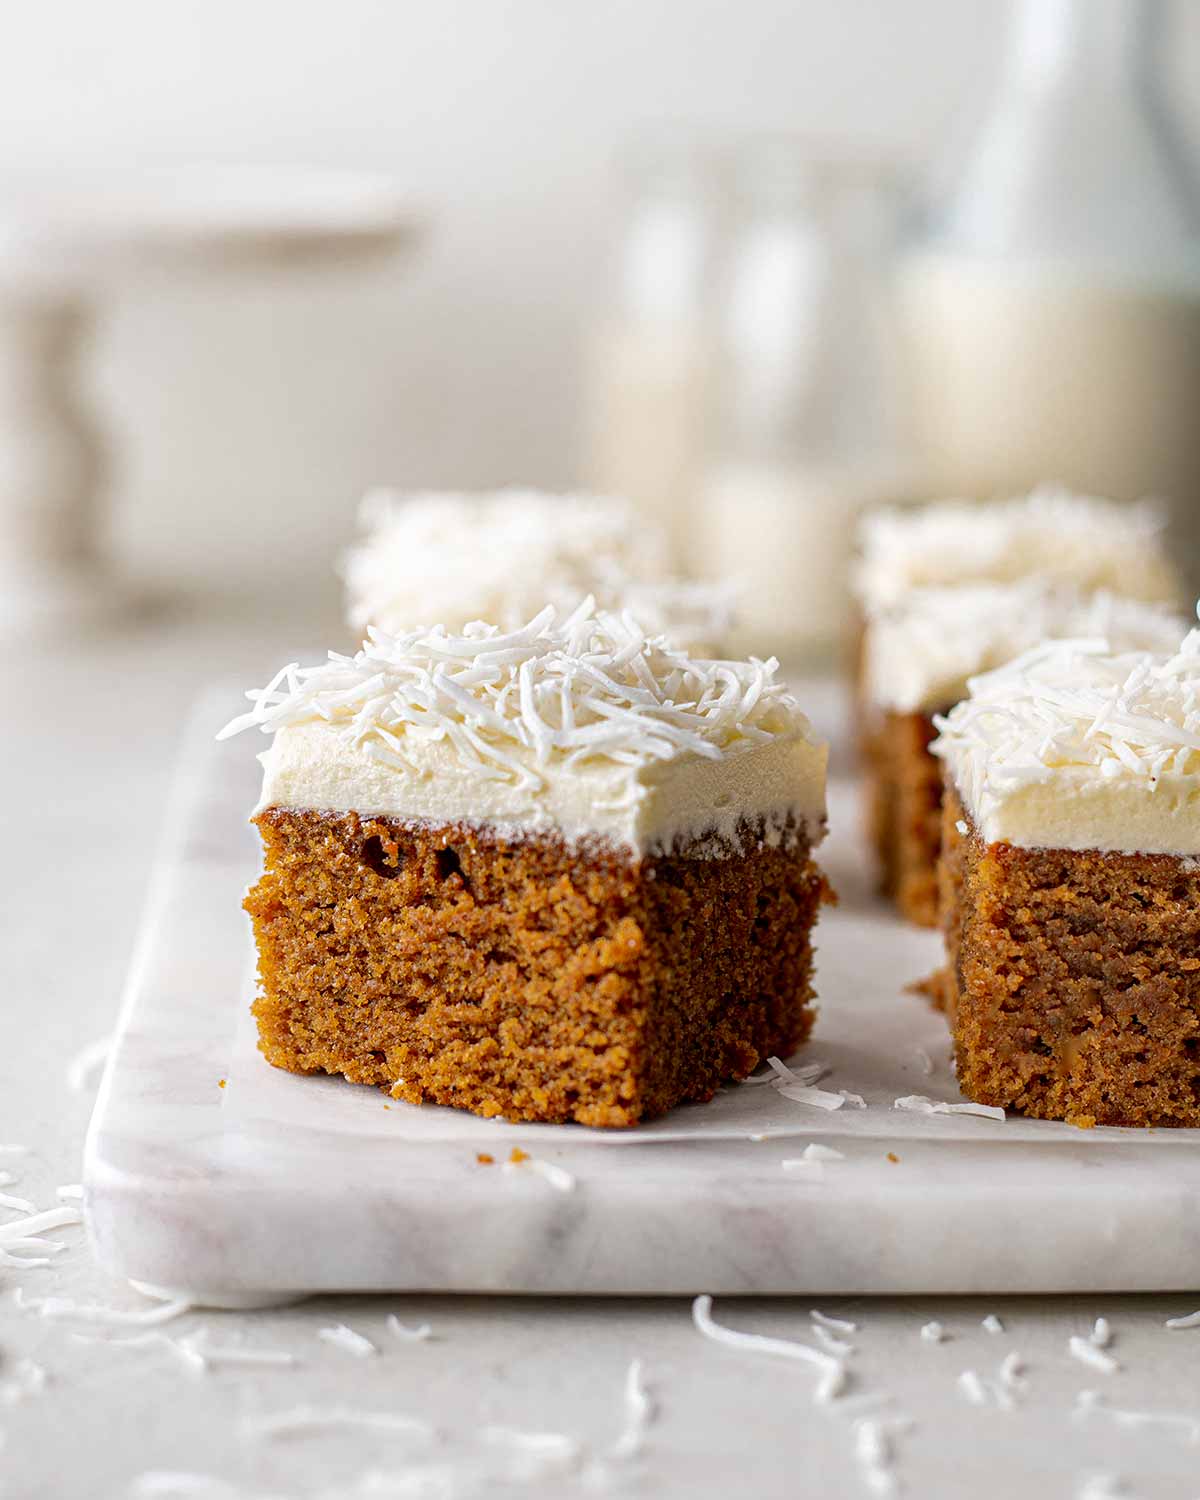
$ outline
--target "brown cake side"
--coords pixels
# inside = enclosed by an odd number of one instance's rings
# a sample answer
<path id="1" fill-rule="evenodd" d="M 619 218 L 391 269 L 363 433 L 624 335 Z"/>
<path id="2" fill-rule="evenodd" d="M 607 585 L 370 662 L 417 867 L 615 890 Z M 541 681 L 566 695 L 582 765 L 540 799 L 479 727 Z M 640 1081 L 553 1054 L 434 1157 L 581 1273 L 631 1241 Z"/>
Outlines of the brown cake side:
<path id="1" fill-rule="evenodd" d="M 961 1089 L 969 1098 L 1036 1116 L 1080 1124 L 1200 1126 L 1200 874 L 1174 856 L 1022 848 L 983 842 L 952 791 L 947 797 L 947 824 L 966 823 L 943 863 L 944 926 L 950 963 L 943 979 Z"/>
<path id="2" fill-rule="evenodd" d="M 802 834 L 786 849 L 755 840 L 722 858 L 666 856 L 636 862 L 600 847 L 581 852 L 549 837 L 507 841 L 479 828 L 271 808 L 255 818 L 265 846 L 264 874 L 245 900 L 258 940 L 260 995 L 253 1008 L 267 1060 L 290 1071 L 339 1073 L 354 1081 L 391 1087 L 395 1096 L 521 1119 L 625 1127 L 689 1099 L 709 1099 L 723 1080 L 746 1075 L 765 1055 L 790 1052 L 806 1038 L 813 1020 L 811 927 L 828 890 Z"/>
<path id="3" fill-rule="evenodd" d="M 911 922 L 930 927 L 937 926 L 937 861 L 940 843 L 941 809 L 941 770 L 927 748 L 936 734 L 931 718 L 921 713 L 878 712 L 864 735 L 863 746 L 869 836 L 877 854 L 881 875 L 881 890 Z"/>

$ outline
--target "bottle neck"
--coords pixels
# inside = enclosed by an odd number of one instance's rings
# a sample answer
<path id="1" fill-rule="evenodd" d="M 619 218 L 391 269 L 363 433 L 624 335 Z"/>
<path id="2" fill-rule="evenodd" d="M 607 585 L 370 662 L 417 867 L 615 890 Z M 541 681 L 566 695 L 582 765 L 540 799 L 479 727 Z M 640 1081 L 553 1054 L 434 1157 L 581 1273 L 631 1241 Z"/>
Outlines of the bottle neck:
<path id="1" fill-rule="evenodd" d="M 1058 89 L 1081 87 L 1111 91 L 1136 88 L 1145 63 L 1151 24 L 1152 0 L 1017 0 L 1009 50 L 1008 77 L 1025 88 Z"/>

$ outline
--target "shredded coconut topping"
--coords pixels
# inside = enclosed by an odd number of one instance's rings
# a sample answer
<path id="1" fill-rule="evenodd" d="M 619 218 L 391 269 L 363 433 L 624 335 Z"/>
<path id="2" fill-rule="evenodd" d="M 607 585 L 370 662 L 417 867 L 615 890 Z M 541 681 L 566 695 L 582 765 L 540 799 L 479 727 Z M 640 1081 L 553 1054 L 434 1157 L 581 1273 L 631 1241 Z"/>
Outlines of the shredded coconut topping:
<path id="1" fill-rule="evenodd" d="M 953 500 L 917 507 L 887 507 L 870 512 L 860 525 L 858 562 L 854 579 L 857 596 L 869 614 L 896 601 L 914 587 L 965 582 L 1005 582 L 1039 574 L 1087 589 L 1107 588 L 1130 598 L 1169 602 L 1177 595 L 1177 582 L 1164 547 L 1165 512 L 1152 502 L 1129 505 L 1074 493 L 1057 486 L 1042 486 L 1026 496 L 988 503 Z"/>
<path id="2" fill-rule="evenodd" d="M 221 730 L 220 739 L 254 726 L 268 733 L 319 720 L 336 727 L 346 744 L 399 771 L 423 774 L 405 750 L 419 741 L 449 742 L 462 776 L 510 781 L 536 790 L 552 767 L 569 767 L 598 758 L 637 769 L 691 755 L 716 760 L 746 752 L 781 736 L 808 736 L 809 723 L 779 679 L 776 660 L 720 661 L 695 658 L 644 632 L 630 613 L 597 612 L 591 597 L 562 620 L 550 606 L 514 632 L 477 622 L 456 637 L 440 627 L 393 637 L 371 628 L 367 644 L 352 657 L 331 652 L 327 662 L 310 668 L 289 663 L 264 688 L 247 693 L 254 707 Z"/>
<path id="3" fill-rule="evenodd" d="M 971 680 L 970 695 L 943 718 L 934 719 L 941 735 L 930 748 L 945 760 L 982 836 L 1026 843 L 1019 831 L 997 823 L 1013 800 L 1041 786 L 1069 786 L 1112 811 L 1092 829 L 1078 795 L 1072 801 L 1079 843 L 1073 825 L 1051 829 L 1041 843 L 1158 852 L 1189 852 L 1196 837 L 1191 806 L 1170 799 L 1188 795 L 1200 774 L 1200 630 L 1192 629 L 1172 655 L 1143 652 L 1112 653 L 1105 639 L 1053 642 L 1027 652 L 1003 668 Z"/>
<path id="4" fill-rule="evenodd" d="M 717 650 L 731 631 L 733 594 L 729 585 L 687 582 L 672 574 L 665 534 L 621 500 L 587 495 L 561 495 L 511 489 L 475 495 L 435 493 L 405 495 L 383 490 L 368 493 L 359 509 L 363 538 L 343 559 L 349 623 L 359 632 L 369 625 L 400 632 L 441 622 L 456 630 L 477 619 L 493 620 L 505 631 L 515 630 L 548 601 L 565 614 L 591 594 L 607 609 L 630 609 L 652 633 L 666 633 L 679 646 Z"/>

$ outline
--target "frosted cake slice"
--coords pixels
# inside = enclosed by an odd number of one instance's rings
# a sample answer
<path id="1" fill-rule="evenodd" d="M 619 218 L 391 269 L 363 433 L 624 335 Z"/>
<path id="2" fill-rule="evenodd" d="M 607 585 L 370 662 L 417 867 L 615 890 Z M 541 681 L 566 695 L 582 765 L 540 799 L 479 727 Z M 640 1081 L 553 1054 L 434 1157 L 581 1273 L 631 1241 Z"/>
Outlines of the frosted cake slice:
<path id="1" fill-rule="evenodd" d="M 1200 632 L 1192 631 L 1174 654 L 1110 653 L 1102 643 L 1072 642 L 1045 646 L 972 683 L 971 695 L 942 720 L 933 751 L 944 763 L 947 783 L 941 880 L 948 965 L 944 978 L 961 1088 L 972 1100 L 1084 1125 L 1200 1125 Z"/>
<path id="2" fill-rule="evenodd" d="M 313 668 L 286 667 L 226 733 L 254 725 L 272 733 L 255 820 L 265 847 L 264 873 L 246 898 L 258 942 L 260 992 L 254 1006 L 263 1051 L 271 1063 L 293 1071 L 339 1073 L 412 1102 L 429 1101 L 511 1118 L 625 1127 L 689 1099 L 709 1099 L 723 1080 L 746 1075 L 767 1055 L 792 1051 L 812 1027 L 812 927 L 827 888 L 811 852 L 825 832 L 825 752 L 770 662 L 711 662 L 667 648 L 587 603 L 564 621 L 549 609 L 513 633 L 476 623 L 457 636 L 439 628 L 393 637 L 371 632 L 364 649 Z"/>
<path id="3" fill-rule="evenodd" d="M 1150 602 L 1178 604 L 1179 580 L 1168 554 L 1163 510 L 1151 501 L 1129 504 L 1078 494 L 1056 486 L 1042 486 L 1026 496 L 987 502 L 948 500 L 915 507 L 885 507 L 867 513 L 860 524 L 853 586 L 863 619 L 901 603 L 914 588 L 975 583 L 1008 583 L 1036 577 L 1089 591 L 1102 590 Z"/>
<path id="4" fill-rule="evenodd" d="M 674 644 L 699 655 L 722 654 L 732 630 L 733 586 L 684 579 L 674 571 L 666 533 L 621 499 L 584 494 L 558 494 L 515 488 L 473 493 L 405 493 L 380 489 L 367 495 L 360 506 L 360 538 L 342 559 L 347 621 L 360 636 L 370 624 L 394 634 L 440 623 L 453 632 L 478 619 L 493 622 L 504 630 L 517 630 L 548 602 L 566 615 L 590 594 L 603 609 L 629 610 L 649 635 L 666 634 Z"/>
<path id="5" fill-rule="evenodd" d="M 927 749 L 935 734 L 933 715 L 945 712 L 966 695 L 968 679 L 1002 665 L 1041 641 L 1073 637 L 1105 640 L 1115 650 L 1173 651 L 1185 631 L 1185 622 L 1173 609 L 1104 593 L 1090 595 L 1072 587 L 1040 580 L 919 589 L 869 622 L 864 641 L 863 710 L 860 718 L 870 834 L 878 860 L 883 891 L 909 920 L 932 927 L 937 921 L 936 866 L 941 838 L 942 771 Z"/>

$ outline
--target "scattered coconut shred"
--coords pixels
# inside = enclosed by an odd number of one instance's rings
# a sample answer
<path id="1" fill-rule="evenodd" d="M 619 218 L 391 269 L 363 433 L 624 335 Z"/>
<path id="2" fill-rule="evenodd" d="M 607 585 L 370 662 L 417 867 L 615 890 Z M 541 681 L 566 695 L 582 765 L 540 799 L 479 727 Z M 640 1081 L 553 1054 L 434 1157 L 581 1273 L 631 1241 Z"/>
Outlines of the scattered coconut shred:
<path id="1" fill-rule="evenodd" d="M 38 1299 L 27 1298 L 20 1287 L 14 1291 L 14 1300 L 21 1309 L 47 1319 L 76 1321 L 107 1326 L 153 1326 L 165 1323 L 194 1310 L 194 1304 L 185 1299 L 177 1298 L 165 1300 L 148 1307 L 136 1309 L 120 1309 L 94 1304 L 82 1303 L 68 1297 L 50 1296 Z"/>
<path id="2" fill-rule="evenodd" d="M 1166 1320 L 1164 1327 L 1170 1330 L 1187 1330 L 1200 1328 L 1200 1310 L 1188 1315 L 1173 1318 Z"/>
<path id="3" fill-rule="evenodd" d="M 714 1342 L 746 1352 L 776 1356 L 810 1364 L 822 1374 L 812 1397 L 817 1405 L 826 1404 L 842 1393 L 846 1384 L 846 1371 L 841 1359 L 805 1344 L 773 1337 L 737 1331 L 718 1324 L 711 1316 L 713 1298 L 706 1294 L 694 1299 L 692 1306 L 693 1323 L 699 1332 Z"/>
<path id="4" fill-rule="evenodd" d="M 1200 1443 L 1200 1418 L 1188 1413 L 1167 1413 L 1122 1409 L 1109 1406 L 1098 1392 L 1086 1389 L 1078 1392 L 1073 1412 L 1075 1420 L 1083 1420 L 1094 1414 L 1101 1414 L 1119 1427 L 1129 1429 L 1162 1428 L 1176 1433 L 1192 1444 Z"/>
<path id="5" fill-rule="evenodd" d="M 932 1115 L 971 1115 L 1001 1121 L 1007 1119 L 1004 1108 L 965 1101 L 939 1101 L 918 1094 L 895 1099 L 893 1105 L 894 1110 Z"/>
<path id="6" fill-rule="evenodd" d="M 423 1418 L 391 1411 L 382 1412 L 332 1406 L 300 1405 L 277 1412 L 249 1418 L 242 1424 L 247 1436 L 274 1440 L 324 1431 L 346 1430 L 397 1434 L 431 1442 L 438 1437 L 437 1429 Z"/>
<path id="7" fill-rule="evenodd" d="M 379 1354 L 377 1347 L 370 1339 L 343 1323 L 318 1328 L 317 1335 L 319 1339 L 358 1358 L 368 1358 Z"/>
<path id="8" fill-rule="evenodd" d="M 635 1457 L 642 1451 L 645 1434 L 656 1414 L 656 1408 L 644 1381 L 642 1360 L 634 1358 L 628 1369 L 624 1389 L 625 1421 L 612 1450 L 614 1457 L 623 1459 Z"/>
<path id="9" fill-rule="evenodd" d="M 831 1071 L 827 1064 L 816 1061 L 793 1068 L 774 1055 L 767 1058 L 769 1072 L 744 1079 L 741 1086 L 768 1086 L 787 1099 L 829 1112 L 848 1106 L 854 1108 L 866 1108 L 865 1099 L 860 1095 L 846 1090 L 830 1091 L 814 1086 Z"/>
<path id="10" fill-rule="evenodd" d="M 903 1419 L 888 1421 L 877 1419 L 860 1419 L 855 1425 L 855 1458 L 866 1489 L 874 1495 L 891 1496 L 899 1491 L 899 1481 L 895 1470 L 893 1436 L 910 1430 L 911 1423 Z"/>
<path id="11" fill-rule="evenodd" d="M 1116 1359 L 1090 1338 L 1084 1338 L 1076 1335 L 1068 1338 L 1068 1352 L 1073 1358 L 1095 1370 L 1108 1374 L 1117 1373 L 1121 1367 Z"/>
<path id="12" fill-rule="evenodd" d="M 418 1342 L 431 1340 L 434 1336 L 432 1327 L 427 1321 L 416 1325 L 404 1325 L 394 1313 L 388 1315 L 386 1321 L 386 1327 L 393 1336 L 405 1342 Z"/>

